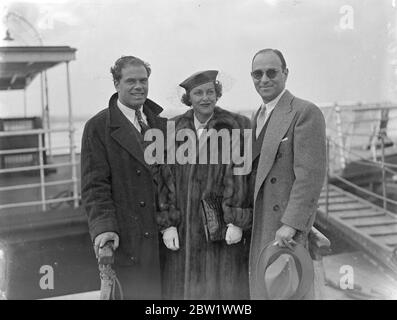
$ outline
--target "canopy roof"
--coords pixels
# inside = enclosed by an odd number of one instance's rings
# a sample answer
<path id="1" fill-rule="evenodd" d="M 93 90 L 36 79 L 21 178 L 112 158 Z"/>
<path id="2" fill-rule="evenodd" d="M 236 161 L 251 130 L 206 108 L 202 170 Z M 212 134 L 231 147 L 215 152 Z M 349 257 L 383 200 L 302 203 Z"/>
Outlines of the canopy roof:
<path id="1" fill-rule="evenodd" d="M 75 59 L 75 55 L 76 49 L 68 46 L 24 46 L 22 47 L 0 47 L 0 90 L 13 90 L 26 88 L 35 77 L 40 73 L 60 63 L 70 61 Z"/>

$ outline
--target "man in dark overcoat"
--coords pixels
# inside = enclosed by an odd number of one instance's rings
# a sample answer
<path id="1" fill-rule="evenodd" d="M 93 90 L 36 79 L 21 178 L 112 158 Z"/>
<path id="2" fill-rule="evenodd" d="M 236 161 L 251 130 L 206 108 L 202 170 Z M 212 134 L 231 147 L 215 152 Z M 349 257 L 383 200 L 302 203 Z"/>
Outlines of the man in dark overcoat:
<path id="1" fill-rule="evenodd" d="M 147 98 L 148 90 L 148 81 L 151 71 L 150 66 L 138 57 L 126 56 L 117 60 L 111 69 L 114 85 L 117 91 L 110 99 L 108 108 L 101 111 L 88 121 L 85 126 L 82 141 L 81 160 L 82 182 L 82 196 L 83 206 L 88 216 L 89 231 L 97 254 L 99 249 L 111 240 L 115 253 L 115 270 L 122 287 L 125 299 L 157 299 L 161 298 L 158 238 L 158 230 L 155 218 L 155 186 L 153 180 L 153 168 L 147 164 L 144 158 L 144 144 L 143 135 L 148 128 L 166 129 L 166 119 L 158 116 L 162 110 L 160 106 Z"/>
<path id="2" fill-rule="evenodd" d="M 252 77 L 255 87 L 263 102 L 253 118 L 253 163 L 251 175 L 251 189 L 254 196 L 253 200 L 254 209 L 249 268 L 250 272 L 250 294 L 252 299 L 259 299 L 264 296 L 257 284 L 258 260 L 261 250 L 270 243 L 284 247 L 291 247 L 297 242 L 307 246 L 308 233 L 313 225 L 317 210 L 319 197 L 324 181 L 326 169 L 326 150 L 325 121 L 321 110 L 311 102 L 300 99 L 292 95 L 285 87 L 288 71 L 284 57 L 280 51 L 273 49 L 265 49 L 258 52 L 254 57 L 252 63 Z M 312 291 L 304 298 L 312 298 Z"/>

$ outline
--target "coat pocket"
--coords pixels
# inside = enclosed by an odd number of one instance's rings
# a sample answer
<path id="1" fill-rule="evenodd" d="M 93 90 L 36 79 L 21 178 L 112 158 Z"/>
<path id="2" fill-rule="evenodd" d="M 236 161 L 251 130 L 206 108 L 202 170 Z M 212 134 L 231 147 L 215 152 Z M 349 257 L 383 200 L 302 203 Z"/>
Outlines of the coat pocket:
<path id="1" fill-rule="evenodd" d="M 119 248 L 120 249 L 116 250 L 115 255 L 114 264 L 118 266 L 133 266 L 137 265 L 139 261 L 139 257 L 135 254 L 131 254 L 131 252 L 128 253 L 123 250 Z"/>
<path id="2" fill-rule="evenodd" d="M 292 152 L 292 146 L 291 137 L 287 136 L 285 136 L 280 142 L 278 148 L 276 157 L 278 159 Z"/>

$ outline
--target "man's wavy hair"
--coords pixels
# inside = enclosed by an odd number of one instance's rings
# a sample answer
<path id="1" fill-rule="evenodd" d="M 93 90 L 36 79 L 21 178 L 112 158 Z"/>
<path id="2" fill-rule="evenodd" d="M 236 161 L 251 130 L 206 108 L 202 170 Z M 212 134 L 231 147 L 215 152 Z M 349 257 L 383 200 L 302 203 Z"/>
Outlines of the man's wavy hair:
<path id="1" fill-rule="evenodd" d="M 113 81 L 114 83 L 119 82 L 122 76 L 121 72 L 124 67 L 131 65 L 138 66 L 142 66 L 146 69 L 148 76 L 149 77 L 151 73 L 151 69 L 150 64 L 146 62 L 139 58 L 132 56 L 123 56 L 116 60 L 115 65 L 110 68 L 110 71 L 113 77 Z"/>
<path id="2" fill-rule="evenodd" d="M 222 91 L 223 91 L 221 82 L 217 80 L 213 82 L 214 84 L 216 96 L 217 100 L 218 99 L 222 96 Z M 185 91 L 187 92 L 183 94 L 181 98 L 181 102 L 186 105 L 190 107 L 192 104 L 190 98 L 190 91 Z"/>

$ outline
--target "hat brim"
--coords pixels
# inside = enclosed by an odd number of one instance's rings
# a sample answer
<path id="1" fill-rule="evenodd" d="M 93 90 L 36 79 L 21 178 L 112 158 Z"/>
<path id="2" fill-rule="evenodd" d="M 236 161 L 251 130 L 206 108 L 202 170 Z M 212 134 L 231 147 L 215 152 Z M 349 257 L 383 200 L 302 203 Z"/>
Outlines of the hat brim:
<path id="1" fill-rule="evenodd" d="M 203 71 L 197 72 L 192 75 L 182 82 L 180 85 L 183 88 L 188 92 L 192 90 L 194 88 L 203 84 L 212 82 L 216 81 L 216 78 L 218 74 L 218 70 L 205 70 L 207 71 Z"/>
<path id="2" fill-rule="evenodd" d="M 292 256 L 295 262 L 300 280 L 296 292 L 287 300 L 298 300 L 303 298 L 308 293 L 312 286 L 314 281 L 314 269 L 312 260 L 309 253 L 303 245 L 299 244 L 294 245 L 293 251 L 286 247 L 280 247 L 277 245 L 273 245 L 274 241 L 272 241 L 265 246 L 264 246 L 260 253 L 257 263 L 256 270 L 256 281 L 257 291 L 262 299 L 266 300 L 270 300 L 265 280 L 265 273 L 267 269 L 277 258 L 283 254 L 288 254 Z"/>

